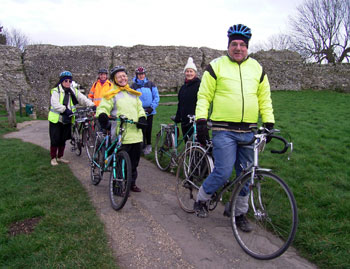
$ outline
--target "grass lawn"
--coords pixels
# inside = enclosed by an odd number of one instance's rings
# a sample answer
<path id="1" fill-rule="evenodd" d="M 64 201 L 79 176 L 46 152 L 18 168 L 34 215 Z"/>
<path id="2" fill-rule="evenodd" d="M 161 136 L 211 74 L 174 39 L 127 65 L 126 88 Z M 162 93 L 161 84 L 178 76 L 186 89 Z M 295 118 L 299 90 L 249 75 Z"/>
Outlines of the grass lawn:
<path id="1" fill-rule="evenodd" d="M 295 196 L 299 211 L 299 225 L 294 244 L 300 254 L 321 268 L 348 268 L 350 263 L 350 134 L 349 114 L 350 94 L 327 91 L 304 91 L 300 92 L 286 91 L 272 92 L 276 126 L 285 138 L 291 137 L 294 147 L 292 158 L 288 162 L 286 154 L 282 155 L 271 154 L 269 150 L 278 146 L 271 142 L 261 156 L 261 166 L 271 168 L 289 184 Z M 0 139 L 0 167 L 2 188 L 0 188 L 0 264 L 6 267 L 79 267 L 114 268 L 115 264 L 101 223 L 98 219 L 85 191 L 66 166 L 51 167 L 48 162 L 48 151 L 39 147 L 13 139 Z M 175 114 L 177 106 L 159 106 L 153 122 L 152 143 L 155 144 L 155 137 L 160 128 L 160 123 L 171 123 L 170 116 Z M 39 217 L 39 222 L 32 233 L 13 236 L 9 234 L 11 225 L 17 222 Z M 0 134 L 11 130 L 4 128 L 3 118 L 0 117 Z M 176 101 L 177 97 L 161 98 L 161 102 Z M 153 153 L 146 158 L 154 160 Z"/>
<path id="2" fill-rule="evenodd" d="M 117 268 L 111 249 L 109 248 L 103 225 L 97 216 L 95 211 L 86 192 L 78 180 L 73 175 L 68 166 L 63 165 L 55 167 L 50 166 L 48 151 L 38 146 L 15 139 L 5 139 L 1 137 L 6 132 L 12 131 L 7 126 L 7 117 L 0 117 L 0 167 L 1 174 L 0 181 L 1 185 L 0 192 L 0 268 Z M 18 118 L 19 122 L 29 118 Z M 3 110 L 0 114 L 4 114 Z"/>
<path id="3" fill-rule="evenodd" d="M 289 135 L 294 145 L 294 151 L 289 162 L 286 155 L 270 154 L 271 149 L 278 148 L 278 144 L 270 143 L 261 157 L 260 163 L 262 167 L 272 168 L 274 172 L 283 178 L 291 188 L 297 201 L 299 216 L 299 225 L 294 245 L 299 250 L 300 254 L 317 265 L 321 268 L 349 268 L 350 262 L 350 128 L 349 120 L 350 110 L 350 94 L 327 91 L 277 91 L 272 93 L 272 97 L 276 122 L 275 127 L 281 130 L 281 135 L 289 140 Z M 159 123 L 171 123 L 170 116 L 176 113 L 176 106 L 159 106 L 153 122 L 153 146 L 155 142 L 155 135 L 160 130 Z M 153 159 L 153 154 L 146 158 Z"/>

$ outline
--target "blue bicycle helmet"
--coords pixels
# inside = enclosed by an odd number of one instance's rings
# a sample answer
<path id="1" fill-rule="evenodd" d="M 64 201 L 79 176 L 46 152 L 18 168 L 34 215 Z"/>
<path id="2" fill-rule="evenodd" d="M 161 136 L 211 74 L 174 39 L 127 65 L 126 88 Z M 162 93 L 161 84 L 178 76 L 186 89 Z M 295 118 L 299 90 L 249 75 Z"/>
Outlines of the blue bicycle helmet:
<path id="1" fill-rule="evenodd" d="M 243 40 L 248 46 L 249 40 L 250 40 L 252 35 L 251 30 L 250 28 L 242 24 L 238 24 L 231 26 L 228 30 L 227 35 L 229 39 L 229 43 L 228 43 L 229 45 L 231 41 L 236 39 Z"/>
<path id="2" fill-rule="evenodd" d="M 72 73 L 68 71 L 64 71 L 60 73 L 59 83 L 62 83 L 65 79 L 69 79 L 72 80 Z"/>
<path id="3" fill-rule="evenodd" d="M 60 78 L 64 77 L 68 77 L 72 78 L 72 73 L 68 71 L 64 71 L 60 73 Z"/>

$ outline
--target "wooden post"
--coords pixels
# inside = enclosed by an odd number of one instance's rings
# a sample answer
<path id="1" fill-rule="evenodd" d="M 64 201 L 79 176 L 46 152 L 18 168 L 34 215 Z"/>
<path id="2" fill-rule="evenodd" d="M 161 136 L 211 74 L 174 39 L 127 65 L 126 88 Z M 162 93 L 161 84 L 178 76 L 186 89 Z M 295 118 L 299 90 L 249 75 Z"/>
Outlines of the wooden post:
<path id="1" fill-rule="evenodd" d="M 8 117 L 9 127 L 17 128 L 16 127 L 16 120 L 15 105 L 14 98 L 13 100 L 9 94 L 8 94 L 6 98 L 6 110 L 7 108 Z"/>

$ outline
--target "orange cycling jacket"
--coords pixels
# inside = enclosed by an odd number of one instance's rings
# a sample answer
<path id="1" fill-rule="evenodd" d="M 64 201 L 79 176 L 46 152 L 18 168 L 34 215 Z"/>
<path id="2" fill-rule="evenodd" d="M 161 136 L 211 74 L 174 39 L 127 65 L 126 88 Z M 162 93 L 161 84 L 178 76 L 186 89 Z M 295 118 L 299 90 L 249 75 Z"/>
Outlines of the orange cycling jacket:
<path id="1" fill-rule="evenodd" d="M 91 102 L 92 100 L 97 107 L 100 103 L 104 94 L 109 91 L 112 87 L 112 83 L 108 80 L 105 81 L 103 85 L 101 83 L 99 78 L 93 85 L 90 90 L 88 97 L 91 100 Z"/>

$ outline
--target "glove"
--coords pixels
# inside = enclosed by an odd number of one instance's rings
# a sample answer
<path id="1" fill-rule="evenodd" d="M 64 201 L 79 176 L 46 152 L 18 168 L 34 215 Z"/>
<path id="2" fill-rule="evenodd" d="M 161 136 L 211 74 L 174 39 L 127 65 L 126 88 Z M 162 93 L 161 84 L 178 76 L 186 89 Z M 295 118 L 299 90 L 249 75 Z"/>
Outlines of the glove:
<path id="1" fill-rule="evenodd" d="M 63 116 L 64 115 L 68 117 L 72 115 L 73 113 L 70 109 L 66 108 L 67 109 L 63 112 Z"/>
<path id="2" fill-rule="evenodd" d="M 272 130 L 274 127 L 274 123 L 265 123 L 264 122 L 263 127 L 269 130 Z M 268 136 L 267 136 L 266 140 L 266 144 L 270 142 L 272 138 Z"/>
<path id="3" fill-rule="evenodd" d="M 145 117 L 141 117 L 138 119 L 138 123 L 136 124 L 137 128 L 141 129 L 145 129 L 146 128 L 148 124 L 147 125 L 147 121 Z"/>
<path id="4" fill-rule="evenodd" d="M 109 118 L 107 114 L 106 113 L 102 113 L 98 116 L 98 120 L 100 124 L 102 129 L 108 129 L 109 122 Z"/>
<path id="5" fill-rule="evenodd" d="M 144 109 L 147 114 L 151 114 L 153 112 L 153 108 L 151 107 L 148 107 L 144 108 Z"/>
<path id="6" fill-rule="evenodd" d="M 64 124 L 68 124 L 71 123 L 72 119 L 71 117 L 73 114 L 73 113 L 70 109 L 66 108 L 66 109 L 62 114 L 62 121 Z"/>
<path id="7" fill-rule="evenodd" d="M 199 119 L 196 121 L 197 131 L 197 138 L 198 142 L 202 144 L 202 145 L 206 145 L 208 140 L 209 140 L 209 136 L 207 124 L 207 120 L 205 119 Z"/>
<path id="8" fill-rule="evenodd" d="M 97 105 L 95 105 L 91 107 L 92 111 L 96 112 L 97 107 L 95 106 Z"/>

